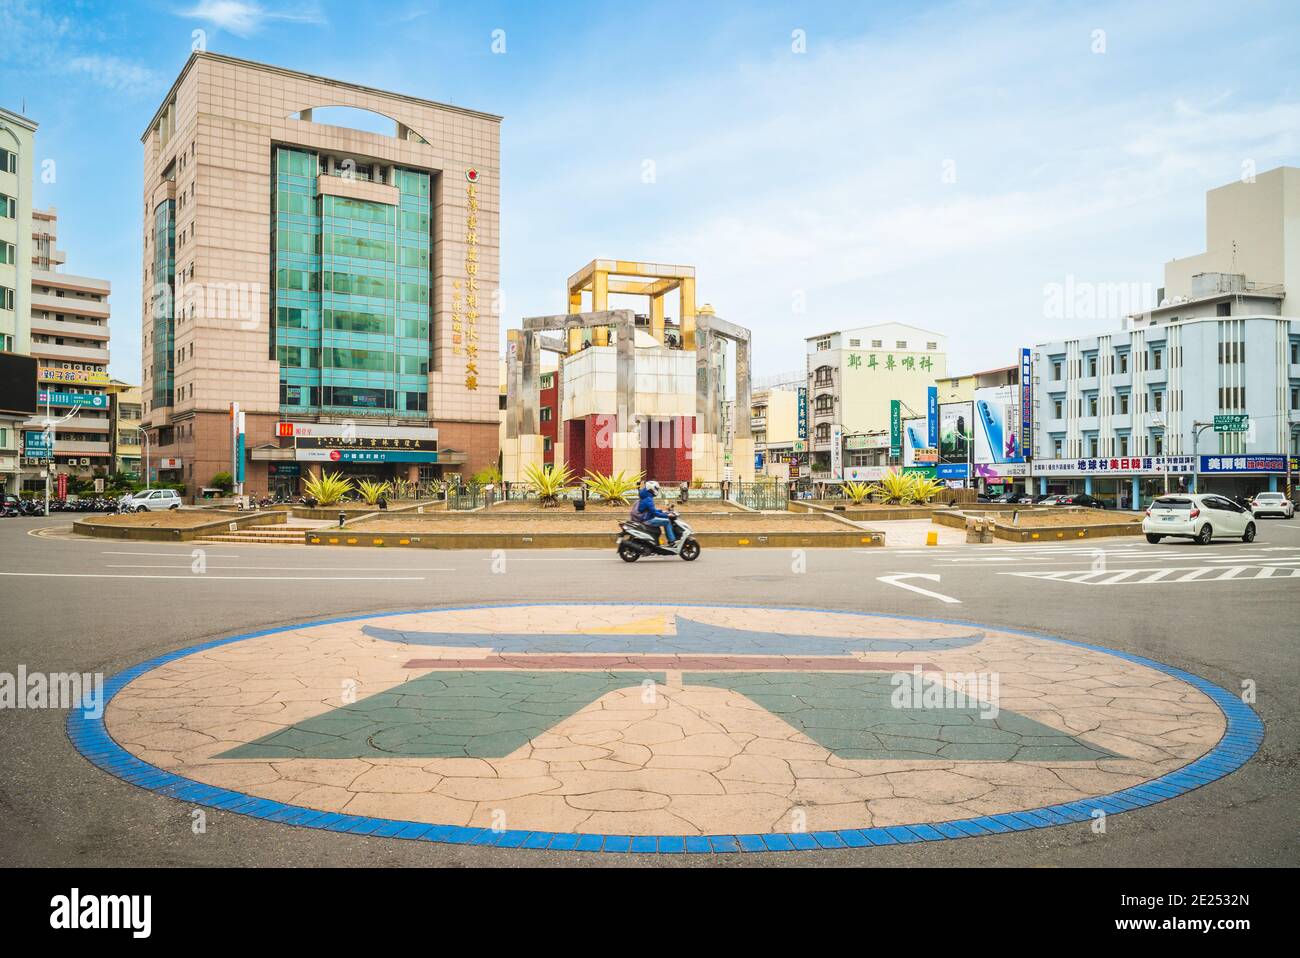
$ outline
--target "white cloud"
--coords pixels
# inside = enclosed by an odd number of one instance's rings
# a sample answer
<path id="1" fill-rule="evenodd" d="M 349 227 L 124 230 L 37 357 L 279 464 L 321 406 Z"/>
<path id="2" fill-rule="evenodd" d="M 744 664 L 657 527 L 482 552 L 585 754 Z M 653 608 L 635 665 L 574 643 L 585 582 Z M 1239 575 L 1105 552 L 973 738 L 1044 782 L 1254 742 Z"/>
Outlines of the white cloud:
<path id="1" fill-rule="evenodd" d="M 291 9 L 269 9 L 257 3 L 240 0 L 200 0 L 194 8 L 181 12 L 182 16 L 203 21 L 216 28 L 223 29 L 242 37 L 247 37 L 257 32 L 269 21 L 292 21 L 318 24 L 324 22 L 324 18 L 318 6 L 310 4 Z"/>
<path id="2" fill-rule="evenodd" d="M 76 56 L 68 61 L 68 67 L 72 72 L 87 75 L 98 84 L 112 91 L 132 95 L 151 92 L 164 86 L 164 82 L 157 73 L 148 68 L 114 56 L 96 55 Z"/>

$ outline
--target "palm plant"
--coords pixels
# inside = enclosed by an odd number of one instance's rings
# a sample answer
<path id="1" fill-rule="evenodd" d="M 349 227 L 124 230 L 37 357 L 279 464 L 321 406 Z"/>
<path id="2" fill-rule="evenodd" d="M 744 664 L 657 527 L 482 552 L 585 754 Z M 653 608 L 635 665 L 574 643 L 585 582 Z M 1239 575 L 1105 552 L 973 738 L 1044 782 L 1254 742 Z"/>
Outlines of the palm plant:
<path id="1" fill-rule="evenodd" d="M 402 500 L 414 498 L 415 494 L 416 485 L 408 479 L 398 478 L 393 480 L 389 483 L 390 489 L 390 498 L 397 500 Z"/>
<path id="2" fill-rule="evenodd" d="M 331 473 L 323 471 L 319 476 L 312 476 L 304 481 L 304 490 L 308 497 L 315 500 L 321 506 L 331 505 L 336 503 L 353 490 L 352 480 L 345 477 L 340 473 Z"/>
<path id="3" fill-rule="evenodd" d="M 939 494 L 947 489 L 946 484 L 934 478 L 914 476 L 914 483 L 912 493 L 915 501 L 923 503 L 929 502 Z"/>
<path id="4" fill-rule="evenodd" d="M 884 473 L 881 479 L 875 486 L 874 491 L 879 493 L 885 502 L 905 504 L 912 502 L 914 498 L 915 476 L 891 470 Z"/>
<path id="5" fill-rule="evenodd" d="M 603 475 L 588 469 L 583 481 L 591 495 L 600 499 L 609 505 L 628 504 L 630 494 L 638 488 L 641 480 L 641 473 L 629 475 L 622 470 L 616 475 Z"/>
<path id="6" fill-rule="evenodd" d="M 849 501 L 854 505 L 860 505 L 873 492 L 873 488 L 870 483 L 855 481 L 850 481 L 841 484 L 841 490 Z"/>
<path id="7" fill-rule="evenodd" d="M 389 489 L 389 484 L 386 482 L 376 482 L 368 480 L 364 480 L 358 483 L 357 489 L 362 499 L 366 504 L 375 505 L 378 501 Z"/>
<path id="8" fill-rule="evenodd" d="M 572 482 L 573 474 L 567 464 L 544 466 L 533 464 L 524 469 L 524 477 L 536 490 L 540 505 L 545 508 L 558 506 L 561 493 Z"/>

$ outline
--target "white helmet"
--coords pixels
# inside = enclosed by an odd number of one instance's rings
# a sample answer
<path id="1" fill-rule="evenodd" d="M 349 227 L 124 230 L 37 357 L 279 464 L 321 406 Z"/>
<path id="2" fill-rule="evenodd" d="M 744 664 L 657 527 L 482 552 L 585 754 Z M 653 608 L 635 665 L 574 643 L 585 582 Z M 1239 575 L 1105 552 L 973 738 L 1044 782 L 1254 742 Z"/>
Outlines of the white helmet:
<path id="1" fill-rule="evenodd" d="M 650 491 L 653 495 L 658 496 L 660 492 L 660 484 L 656 481 L 652 480 L 645 483 L 645 488 Z"/>

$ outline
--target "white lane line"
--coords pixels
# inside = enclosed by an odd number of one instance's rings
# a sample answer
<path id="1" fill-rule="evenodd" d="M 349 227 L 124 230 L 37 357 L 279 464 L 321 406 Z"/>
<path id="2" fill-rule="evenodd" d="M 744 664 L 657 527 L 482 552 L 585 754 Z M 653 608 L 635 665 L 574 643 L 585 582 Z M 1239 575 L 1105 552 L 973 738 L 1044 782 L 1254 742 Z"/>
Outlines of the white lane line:
<path id="1" fill-rule="evenodd" d="M 328 572 L 369 572 L 373 573 L 390 572 L 455 572 L 455 568 L 409 568 L 387 569 L 372 567 L 338 567 L 322 566 L 300 567 L 244 565 L 232 566 L 208 566 L 203 574 L 215 571 L 305 571 Z M 144 569 L 187 569 L 192 567 L 188 564 L 181 565 L 169 564 L 110 564 L 105 564 L 105 568 Z"/>
<path id="2" fill-rule="evenodd" d="M 937 583 L 941 580 L 939 574 L 915 573 L 876 577 L 878 581 L 936 599 L 949 604 L 961 604 L 961 600 L 906 583 L 900 580 L 911 578 L 923 578 Z"/>
<path id="3" fill-rule="evenodd" d="M 1216 578 L 1220 581 L 1234 578 L 1239 574 L 1245 571 L 1247 567 L 1243 566 L 1237 566 L 1221 570 L 1220 575 Z"/>
<path id="4" fill-rule="evenodd" d="M 159 552 L 113 551 L 103 551 L 101 555 L 122 556 L 168 557 L 187 558 L 193 559 L 193 552 L 173 552 L 163 553 Z M 205 553 L 207 559 L 215 558 L 232 559 L 241 558 L 237 554 L 221 554 Z"/>
<path id="5" fill-rule="evenodd" d="M 1134 584 L 1144 584 L 1156 582 L 1175 571 L 1173 567 L 1154 571 Z M 1136 571 L 1147 571 L 1145 570 L 1133 570 Z"/>
<path id="6" fill-rule="evenodd" d="M 140 574 L 97 574 L 26 572 L 0 571 L 0 576 L 27 577 L 131 579 L 172 579 L 196 581 L 225 581 L 242 580 L 265 581 L 376 581 L 380 582 L 401 581 L 423 581 L 424 577 L 352 576 L 217 576 L 206 574 L 170 575 Z"/>

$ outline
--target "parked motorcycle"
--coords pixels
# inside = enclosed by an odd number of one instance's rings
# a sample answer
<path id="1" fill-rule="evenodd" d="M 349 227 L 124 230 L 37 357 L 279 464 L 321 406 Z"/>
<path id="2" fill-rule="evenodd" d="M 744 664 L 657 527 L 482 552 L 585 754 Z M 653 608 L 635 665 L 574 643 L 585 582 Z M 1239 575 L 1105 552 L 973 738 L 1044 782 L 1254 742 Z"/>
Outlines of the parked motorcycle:
<path id="1" fill-rule="evenodd" d="M 700 546 L 690 526 L 682 521 L 676 512 L 670 511 L 668 515 L 679 547 L 673 548 L 659 542 L 660 528 L 630 519 L 619 524 L 622 532 L 617 541 L 618 556 L 626 562 L 634 562 L 643 556 L 659 555 L 668 556 L 679 556 L 686 561 L 694 561 L 700 555 Z"/>

